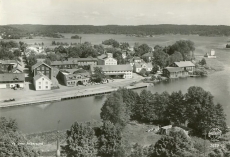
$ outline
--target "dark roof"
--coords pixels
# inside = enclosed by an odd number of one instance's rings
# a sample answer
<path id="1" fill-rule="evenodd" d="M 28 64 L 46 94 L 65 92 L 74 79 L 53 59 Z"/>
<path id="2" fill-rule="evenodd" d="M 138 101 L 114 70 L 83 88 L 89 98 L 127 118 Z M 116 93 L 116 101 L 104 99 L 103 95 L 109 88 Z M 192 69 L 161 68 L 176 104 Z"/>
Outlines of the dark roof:
<path id="1" fill-rule="evenodd" d="M 37 63 L 33 65 L 31 69 L 32 69 L 32 71 L 36 68 L 42 65 L 42 64 L 47 66 L 47 67 L 51 68 L 51 67 L 43 62 L 37 62 Z"/>
<path id="2" fill-rule="evenodd" d="M 169 71 L 170 72 L 177 72 L 184 71 L 182 68 L 178 67 L 166 67 L 165 69 Z"/>
<path id="3" fill-rule="evenodd" d="M 23 70 L 23 67 L 18 64 L 17 66 L 12 69 L 12 73 L 13 72 L 17 70 L 20 70 L 18 71 L 23 72 L 24 68 Z"/>
<path id="4" fill-rule="evenodd" d="M 101 67 L 104 72 L 111 71 L 132 71 L 133 70 L 130 64 L 125 64 L 121 65 L 91 65 L 90 68 L 91 71 L 94 71 L 94 67 Z"/>
<path id="5" fill-rule="evenodd" d="M 97 61 L 97 58 L 94 58 L 91 57 L 87 58 L 68 58 L 68 61 L 73 61 L 74 60 L 76 62 L 81 61 L 79 62 L 84 61 Z"/>
<path id="6" fill-rule="evenodd" d="M 3 81 L 12 81 L 10 82 L 15 81 L 25 81 L 25 74 L 23 73 L 3 73 L 5 74 L 0 74 L 0 79 L 1 83 Z"/>
<path id="7" fill-rule="evenodd" d="M 52 60 L 51 65 L 68 65 L 73 64 L 73 65 L 77 64 L 77 61 L 73 60 L 69 61 L 53 61 Z"/>

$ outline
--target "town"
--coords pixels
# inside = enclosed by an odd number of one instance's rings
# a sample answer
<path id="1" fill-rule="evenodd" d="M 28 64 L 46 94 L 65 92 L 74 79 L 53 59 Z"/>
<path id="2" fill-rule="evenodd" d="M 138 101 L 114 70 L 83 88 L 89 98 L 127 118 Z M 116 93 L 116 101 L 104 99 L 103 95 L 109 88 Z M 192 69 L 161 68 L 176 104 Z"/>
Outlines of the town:
<path id="1" fill-rule="evenodd" d="M 32 0 L 0 0 L 0 142 L 0 157 L 99 157 L 230 157 L 230 84 L 229 80 L 230 76 L 230 20 L 226 13 L 229 9 L 230 1 L 173 1 L 167 0 L 161 1 L 97 0 L 93 1 L 73 0 L 64 1 L 56 0 Z"/>

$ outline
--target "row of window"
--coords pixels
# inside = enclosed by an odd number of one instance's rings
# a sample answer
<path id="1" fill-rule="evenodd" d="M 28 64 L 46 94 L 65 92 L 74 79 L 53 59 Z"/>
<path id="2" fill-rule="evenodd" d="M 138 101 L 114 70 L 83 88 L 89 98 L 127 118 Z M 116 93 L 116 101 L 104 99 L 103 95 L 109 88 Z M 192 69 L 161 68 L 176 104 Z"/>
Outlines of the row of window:
<path id="1" fill-rule="evenodd" d="M 45 86 L 46 89 L 48 89 L 48 86 Z M 41 89 L 41 86 L 39 86 L 39 89 Z"/>

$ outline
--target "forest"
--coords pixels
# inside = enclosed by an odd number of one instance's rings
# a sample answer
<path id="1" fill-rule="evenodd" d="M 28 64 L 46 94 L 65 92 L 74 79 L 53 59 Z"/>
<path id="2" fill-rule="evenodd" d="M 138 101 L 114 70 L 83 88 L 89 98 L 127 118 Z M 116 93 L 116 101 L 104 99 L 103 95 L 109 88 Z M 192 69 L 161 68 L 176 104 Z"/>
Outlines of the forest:
<path id="1" fill-rule="evenodd" d="M 78 34 L 76 33 L 89 34 L 99 33 L 106 34 L 122 34 L 138 36 L 150 36 L 154 35 L 175 34 L 191 35 L 208 36 L 230 36 L 230 26 L 218 25 L 173 25 L 169 24 L 153 25 L 140 25 L 136 26 L 116 25 L 95 26 L 91 25 L 32 25 L 26 24 L 24 25 L 10 25 L 0 26 L 0 33 L 6 32 L 4 33 L 8 35 L 3 35 L 3 38 L 7 38 L 16 39 L 23 37 L 27 37 L 29 38 L 31 34 L 34 35 L 38 35 L 52 37 L 56 38 L 56 37 L 60 38 L 62 36 L 58 36 L 57 33 L 73 33 Z"/>

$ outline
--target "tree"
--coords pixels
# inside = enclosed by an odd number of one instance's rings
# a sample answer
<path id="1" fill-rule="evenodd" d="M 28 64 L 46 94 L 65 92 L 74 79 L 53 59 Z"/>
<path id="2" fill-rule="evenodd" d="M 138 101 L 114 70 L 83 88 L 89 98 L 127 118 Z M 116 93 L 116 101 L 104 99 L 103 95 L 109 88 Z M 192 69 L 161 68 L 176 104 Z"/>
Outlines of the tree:
<path id="1" fill-rule="evenodd" d="M 101 111 L 100 116 L 103 121 L 107 121 L 107 120 L 111 122 L 117 127 L 118 127 L 122 129 L 125 127 L 130 118 L 129 111 L 123 101 L 123 100 L 122 96 L 120 92 L 113 92 L 108 96 L 101 109 Z"/>
<path id="2" fill-rule="evenodd" d="M 200 87 L 193 86 L 188 89 L 188 91 L 185 95 L 185 101 L 187 105 L 187 109 L 188 119 L 190 127 L 194 129 L 198 134 L 202 134 L 205 130 L 211 130 L 209 129 L 214 128 L 218 127 L 220 130 L 225 131 L 226 129 L 225 114 L 224 116 L 223 110 L 221 105 L 215 105 L 213 101 L 213 97 L 210 92 L 208 92 L 204 90 Z"/>
<path id="3" fill-rule="evenodd" d="M 90 123 L 80 123 L 76 122 L 71 126 L 70 130 L 67 130 L 67 136 L 66 140 L 67 146 L 66 144 L 63 148 L 63 153 L 67 155 L 67 157 L 79 156 L 80 157 L 92 157 L 96 156 L 97 152 L 96 145 L 97 139 L 95 135 L 95 133 L 93 129 L 90 125 Z"/>
<path id="4" fill-rule="evenodd" d="M 135 54 L 133 55 L 138 56 L 140 57 L 146 53 L 153 51 L 151 50 L 153 49 L 146 44 L 142 44 L 143 45 L 139 45 L 137 48 L 133 49 L 135 50 Z"/>
<path id="5" fill-rule="evenodd" d="M 155 148 L 153 154 L 149 154 L 152 156 L 157 157 L 168 157 L 183 156 L 186 154 L 192 156 L 193 150 L 193 145 L 191 139 L 182 131 L 171 131 L 169 135 L 170 136 L 164 136 L 159 140 L 156 143 L 154 147 Z"/>
<path id="6" fill-rule="evenodd" d="M 153 60 L 153 64 L 157 65 L 161 68 L 163 68 L 167 66 L 168 60 L 168 54 L 166 54 L 163 50 L 159 49 L 158 49 L 154 51 L 153 56 L 154 57 Z"/>
<path id="7" fill-rule="evenodd" d="M 169 57 L 168 61 L 169 61 L 168 65 L 170 65 L 175 62 L 183 61 L 183 57 L 181 53 L 177 51 L 175 52 L 171 55 Z"/>
<path id="8" fill-rule="evenodd" d="M 151 71 L 152 74 L 156 74 L 159 69 L 159 67 L 155 64 L 153 64 L 153 67 Z"/>
<path id="9" fill-rule="evenodd" d="M 119 42 L 113 39 L 109 39 L 102 42 L 102 44 L 106 45 L 110 45 L 114 47 L 114 48 L 118 48 L 120 44 L 119 43 Z"/>
<path id="10" fill-rule="evenodd" d="M 147 147 L 143 147 L 137 143 L 133 145 L 133 150 L 130 155 L 130 157 L 147 157 L 148 156 L 148 152 Z"/>
<path id="11" fill-rule="evenodd" d="M 24 135 L 19 132 L 18 131 L 17 123 L 15 120 L 11 119 L 7 120 L 5 117 L 1 117 L 0 120 L 0 155 L 1 157 L 18 156 L 26 156 L 37 157 L 38 155 L 38 153 L 31 148 L 32 147 L 25 144 L 26 142 L 27 144 L 27 140 Z"/>
<path id="12" fill-rule="evenodd" d="M 206 61 L 203 57 L 202 60 L 200 62 L 201 65 L 206 65 Z"/>
<path id="13" fill-rule="evenodd" d="M 180 40 L 178 41 L 174 44 L 171 46 L 170 47 L 168 52 L 166 52 L 170 55 L 177 51 L 181 53 L 183 57 L 184 60 L 187 60 L 191 58 L 191 57 L 190 53 L 194 51 L 195 49 L 195 47 L 194 42 L 193 42 L 189 40 Z"/>
<path id="14" fill-rule="evenodd" d="M 172 92 L 172 93 L 169 97 L 169 103 L 167 107 L 166 114 L 168 119 L 175 124 L 180 125 L 186 124 L 185 123 L 187 119 L 187 115 L 188 117 L 186 110 L 186 103 L 184 101 L 184 96 L 181 91 L 177 92 Z"/>
<path id="15" fill-rule="evenodd" d="M 129 46 L 129 43 L 125 42 L 124 43 L 120 43 L 120 48 L 123 50 L 128 50 Z"/>
<path id="16" fill-rule="evenodd" d="M 91 76 L 91 81 L 94 82 L 100 83 L 103 82 L 106 77 L 102 69 L 103 68 L 98 67 L 94 67 L 94 72 Z"/>
<path id="17" fill-rule="evenodd" d="M 110 121 L 105 121 L 101 127 L 100 130 L 100 135 L 98 138 L 98 155 L 102 157 L 120 157 L 125 155 L 124 151 L 125 151 L 123 147 L 122 140 L 122 135 L 121 130 L 120 130 L 113 125 Z M 124 153 L 121 153 L 122 152 Z"/>

